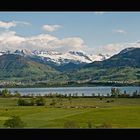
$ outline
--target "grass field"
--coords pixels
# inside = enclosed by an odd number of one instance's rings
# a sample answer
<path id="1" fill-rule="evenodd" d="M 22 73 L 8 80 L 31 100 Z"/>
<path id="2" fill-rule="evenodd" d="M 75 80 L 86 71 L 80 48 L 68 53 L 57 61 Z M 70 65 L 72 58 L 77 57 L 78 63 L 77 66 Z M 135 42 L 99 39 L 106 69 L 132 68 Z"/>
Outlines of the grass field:
<path id="1" fill-rule="evenodd" d="M 140 128 L 140 99 L 138 98 L 120 98 L 114 99 L 108 98 L 110 99 L 104 98 L 105 99 L 101 100 L 98 98 L 72 98 L 71 102 L 66 98 L 59 101 L 59 99 L 56 99 L 57 103 L 55 106 L 49 106 L 52 101 L 52 99 L 50 98 L 46 98 L 46 105 L 44 106 L 18 106 L 16 105 L 18 98 L 0 98 L 0 128 L 4 128 L 4 122 L 13 115 L 17 115 L 21 117 L 21 118 L 25 123 L 26 124 L 25 128 L 66 128 L 70 127 L 79 128 L 89 128 L 89 126 L 93 128 L 97 128 L 102 126 L 101 125 L 111 128 Z M 114 100 L 114 102 L 107 103 L 107 100 Z"/>

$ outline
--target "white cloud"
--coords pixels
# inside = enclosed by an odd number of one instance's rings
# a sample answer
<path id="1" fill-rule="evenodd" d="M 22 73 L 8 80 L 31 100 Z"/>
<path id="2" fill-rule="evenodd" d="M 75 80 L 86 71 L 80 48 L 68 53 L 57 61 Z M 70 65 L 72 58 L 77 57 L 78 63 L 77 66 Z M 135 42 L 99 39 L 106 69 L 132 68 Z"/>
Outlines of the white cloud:
<path id="1" fill-rule="evenodd" d="M 66 52 L 72 50 L 81 50 L 85 49 L 86 45 L 85 47 L 84 41 L 81 38 L 75 37 L 59 39 L 59 38 L 46 34 L 40 34 L 40 35 L 32 37 L 26 38 L 25 41 L 22 42 L 20 46 L 22 47 L 19 47 L 23 49 L 27 48 L 25 49 L 36 50 L 34 49 L 39 50 L 46 50 L 51 51 Z"/>
<path id="2" fill-rule="evenodd" d="M 82 50 L 86 50 L 87 47 L 82 39 L 78 37 L 72 37 L 60 39 L 54 36 L 47 34 L 42 34 L 35 36 L 27 37 L 23 37 L 16 34 L 16 32 L 12 31 L 3 31 L 5 32 L 0 32 L 0 50 L 4 50 L 6 49 L 14 51 L 14 50 L 19 49 L 37 50 L 51 50 L 61 52 L 66 52 L 72 50 L 77 50 L 75 51 Z"/>
<path id="3" fill-rule="evenodd" d="M 23 21 L 9 21 L 11 22 L 0 21 L 0 28 L 9 29 L 12 27 L 16 27 L 18 25 L 22 26 L 25 25 L 30 25 L 30 23 Z"/>
<path id="4" fill-rule="evenodd" d="M 32 25 L 28 22 L 24 21 L 13 21 L 18 25 L 23 26 L 27 26 Z"/>
<path id="5" fill-rule="evenodd" d="M 81 38 L 77 37 L 71 37 L 69 38 L 57 39 L 53 41 L 49 42 L 49 44 L 51 47 L 52 48 L 56 50 L 56 51 L 65 52 L 72 50 L 79 51 L 77 50 L 82 50 L 86 48 L 86 45 L 85 45 L 83 40 Z"/>
<path id="6" fill-rule="evenodd" d="M 43 25 L 42 29 L 43 27 L 43 31 L 44 30 L 48 32 L 53 32 L 60 28 L 62 26 L 58 25 L 49 25 L 45 24 L 47 25 Z"/>
<path id="7" fill-rule="evenodd" d="M 140 42 L 138 41 L 134 42 L 132 42 L 128 43 L 130 42 L 124 43 L 112 43 L 100 46 L 96 47 L 96 52 L 99 53 L 113 55 L 118 53 L 122 50 L 126 48 L 135 47 L 136 48 L 140 48 Z"/>
<path id="8" fill-rule="evenodd" d="M 6 32 L 1 32 L 0 35 L 0 50 L 8 50 L 6 49 L 10 50 L 14 50 L 18 49 L 21 43 L 21 42 L 25 40 L 24 38 L 16 35 L 16 32 L 12 31 L 4 31 Z"/>
<path id="9" fill-rule="evenodd" d="M 10 22 L 6 22 L 0 21 L 0 28 L 3 28 L 8 29 L 12 27 L 15 27 L 17 25 L 14 21 Z"/>
<path id="10" fill-rule="evenodd" d="M 121 29 L 114 29 L 113 31 L 114 33 L 125 34 L 127 33 L 125 30 Z"/>

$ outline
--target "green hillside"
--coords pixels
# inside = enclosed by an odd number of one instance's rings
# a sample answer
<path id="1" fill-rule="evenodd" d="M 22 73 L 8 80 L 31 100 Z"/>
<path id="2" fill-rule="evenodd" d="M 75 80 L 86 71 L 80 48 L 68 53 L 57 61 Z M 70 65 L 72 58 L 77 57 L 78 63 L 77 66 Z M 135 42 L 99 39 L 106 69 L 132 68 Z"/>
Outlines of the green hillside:
<path id="1" fill-rule="evenodd" d="M 52 68 L 46 65 L 41 64 L 34 61 L 33 61 L 21 56 L 12 54 L 8 54 L 0 56 L 0 79 L 5 80 L 44 80 L 50 79 L 58 75 L 59 73 L 59 72 Z"/>
<path id="2" fill-rule="evenodd" d="M 74 71 L 73 72 L 68 74 L 71 80 L 84 80 L 88 79 L 92 81 L 92 80 L 103 81 L 125 81 L 136 82 L 140 81 L 140 48 L 132 48 L 128 50 L 126 50 L 126 49 L 106 60 L 102 61 L 97 61 L 86 65 L 82 68 Z"/>

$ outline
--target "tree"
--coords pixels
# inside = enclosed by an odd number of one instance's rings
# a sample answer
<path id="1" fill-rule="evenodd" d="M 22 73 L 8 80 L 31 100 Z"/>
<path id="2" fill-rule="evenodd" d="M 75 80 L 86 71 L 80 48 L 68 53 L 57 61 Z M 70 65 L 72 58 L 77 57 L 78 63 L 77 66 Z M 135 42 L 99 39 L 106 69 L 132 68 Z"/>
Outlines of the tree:
<path id="1" fill-rule="evenodd" d="M 115 92 L 116 92 L 115 88 L 111 88 L 111 96 L 114 97 L 115 97 Z"/>
<path id="2" fill-rule="evenodd" d="M 110 97 L 110 95 L 111 94 L 107 93 L 107 97 Z"/>
<path id="3" fill-rule="evenodd" d="M 7 97 L 10 96 L 10 93 L 8 89 L 3 89 L 2 91 L 2 95 L 3 97 Z"/>
<path id="4" fill-rule="evenodd" d="M 137 89 L 135 92 L 134 91 L 132 97 L 137 97 L 138 95 Z"/>
<path id="5" fill-rule="evenodd" d="M 118 97 L 120 95 L 120 91 L 117 87 L 115 93 L 115 97 Z"/>
<path id="6" fill-rule="evenodd" d="M 26 100 L 19 98 L 17 102 L 17 105 L 20 106 L 27 106 L 28 104 L 28 102 Z"/>
<path id="7" fill-rule="evenodd" d="M 21 119 L 19 116 L 12 116 L 11 118 L 5 121 L 4 125 L 5 127 L 14 128 L 22 128 L 26 125 L 25 124 Z"/>
<path id="8" fill-rule="evenodd" d="M 111 95 L 112 97 L 116 97 L 117 98 L 120 94 L 120 90 L 117 88 L 111 88 Z"/>
<path id="9" fill-rule="evenodd" d="M 37 106 L 44 106 L 46 102 L 45 103 L 45 99 L 41 96 L 42 97 L 38 97 L 35 102 Z"/>
<path id="10" fill-rule="evenodd" d="M 92 93 L 92 97 L 95 97 L 95 93 Z"/>

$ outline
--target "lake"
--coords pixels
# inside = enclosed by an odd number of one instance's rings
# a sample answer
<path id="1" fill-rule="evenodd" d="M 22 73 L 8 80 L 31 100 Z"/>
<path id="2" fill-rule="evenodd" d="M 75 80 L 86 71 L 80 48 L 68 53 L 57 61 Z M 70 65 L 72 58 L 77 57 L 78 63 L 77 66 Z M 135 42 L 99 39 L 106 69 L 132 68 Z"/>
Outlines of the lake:
<path id="1" fill-rule="evenodd" d="M 65 87 L 49 88 L 8 88 L 8 90 L 10 90 L 13 94 L 16 90 L 17 91 L 23 95 L 32 94 L 40 94 L 42 95 L 52 93 L 67 94 L 67 95 L 70 94 L 76 93 L 80 96 L 81 96 L 83 92 L 85 96 L 90 96 L 94 93 L 95 95 L 99 95 L 97 94 L 100 93 L 100 95 L 106 95 L 111 92 L 111 88 L 113 87 L 110 86 L 99 86 L 95 87 Z M 135 91 L 137 90 L 139 94 L 140 92 L 140 87 L 136 86 L 129 86 L 125 87 L 116 87 L 122 92 L 124 92 L 124 89 L 128 94 L 132 94 Z M 0 89 L 1 91 L 3 88 Z"/>

